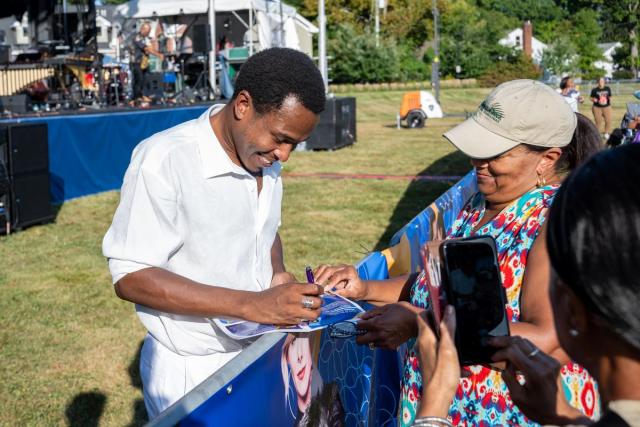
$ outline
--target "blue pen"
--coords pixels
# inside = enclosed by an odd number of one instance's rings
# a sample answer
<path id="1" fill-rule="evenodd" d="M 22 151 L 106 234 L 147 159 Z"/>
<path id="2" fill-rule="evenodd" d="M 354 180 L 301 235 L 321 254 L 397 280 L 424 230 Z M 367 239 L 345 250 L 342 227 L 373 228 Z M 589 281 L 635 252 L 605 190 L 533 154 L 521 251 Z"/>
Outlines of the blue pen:
<path id="1" fill-rule="evenodd" d="M 307 282 L 311 284 L 315 283 L 315 280 L 313 272 L 311 267 L 309 266 L 307 266 L 305 270 L 306 272 Z"/>

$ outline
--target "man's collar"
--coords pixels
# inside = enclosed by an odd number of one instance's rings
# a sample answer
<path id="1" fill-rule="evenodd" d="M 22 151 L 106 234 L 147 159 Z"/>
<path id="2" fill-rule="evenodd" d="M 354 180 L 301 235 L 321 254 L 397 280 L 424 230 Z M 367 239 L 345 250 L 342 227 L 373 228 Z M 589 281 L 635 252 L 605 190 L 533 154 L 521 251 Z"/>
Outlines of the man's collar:
<path id="1" fill-rule="evenodd" d="M 229 174 L 252 176 L 250 173 L 240 166 L 233 163 L 217 138 L 212 128 L 210 121 L 210 116 L 217 114 L 222 110 L 225 104 L 215 104 L 204 112 L 199 118 L 200 136 L 197 142 L 202 166 L 203 176 L 206 179 Z M 281 166 L 280 162 L 275 162 L 271 167 L 263 169 L 262 177 L 269 176 L 275 179 L 280 175 L 281 170 Z"/>
<path id="2" fill-rule="evenodd" d="M 232 173 L 237 174 L 248 175 L 248 172 L 241 167 L 233 163 L 222 147 L 211 126 L 210 117 L 220 112 L 225 104 L 215 104 L 204 112 L 198 119 L 199 123 L 201 137 L 198 140 L 198 146 L 202 165 L 203 175 L 205 179 Z"/>

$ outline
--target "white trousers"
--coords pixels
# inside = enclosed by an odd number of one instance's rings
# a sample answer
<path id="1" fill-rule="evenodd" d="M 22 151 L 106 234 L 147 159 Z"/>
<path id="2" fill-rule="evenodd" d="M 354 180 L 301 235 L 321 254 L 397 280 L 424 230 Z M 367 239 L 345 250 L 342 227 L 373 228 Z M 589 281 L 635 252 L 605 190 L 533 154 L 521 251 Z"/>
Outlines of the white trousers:
<path id="1" fill-rule="evenodd" d="M 145 406 L 150 420 L 154 418 L 223 366 L 237 355 L 239 351 L 227 353 L 217 353 L 201 356 L 182 356 L 168 349 L 149 334 L 147 334 L 141 351 L 140 362 L 140 372 L 142 381 Z"/>

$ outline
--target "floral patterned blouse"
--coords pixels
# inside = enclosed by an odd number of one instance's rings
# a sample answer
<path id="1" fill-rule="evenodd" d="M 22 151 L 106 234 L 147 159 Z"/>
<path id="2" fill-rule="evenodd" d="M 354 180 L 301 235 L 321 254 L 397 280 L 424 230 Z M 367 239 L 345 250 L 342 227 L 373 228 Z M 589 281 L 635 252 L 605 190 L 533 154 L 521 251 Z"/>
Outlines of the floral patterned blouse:
<path id="1" fill-rule="evenodd" d="M 520 293 L 528 254 L 538 233 L 557 190 L 557 184 L 531 190 L 508 206 L 487 224 L 473 231 L 484 215 L 485 209 L 485 199 L 481 193 L 475 194 L 464 207 L 453 225 L 448 237 L 467 237 L 471 235 L 492 235 L 496 240 L 502 279 L 507 295 L 507 314 L 513 323 L 520 320 Z M 461 379 L 450 408 L 449 419 L 454 425 L 463 426 L 520 426 L 537 424 L 527 419 L 511 400 L 508 390 L 498 371 L 481 365 L 463 367 L 471 376 Z M 571 363 L 562 368 L 561 374 L 564 381 L 565 394 L 570 403 L 588 416 L 598 417 L 600 410 L 596 383 L 581 366 Z M 422 391 L 422 382 L 414 340 L 409 342 L 408 350 L 405 356 L 401 392 L 400 425 L 407 426 L 413 423 Z M 423 272 L 416 280 L 411 291 L 411 301 L 413 305 L 424 308 L 428 306 L 426 279 Z"/>

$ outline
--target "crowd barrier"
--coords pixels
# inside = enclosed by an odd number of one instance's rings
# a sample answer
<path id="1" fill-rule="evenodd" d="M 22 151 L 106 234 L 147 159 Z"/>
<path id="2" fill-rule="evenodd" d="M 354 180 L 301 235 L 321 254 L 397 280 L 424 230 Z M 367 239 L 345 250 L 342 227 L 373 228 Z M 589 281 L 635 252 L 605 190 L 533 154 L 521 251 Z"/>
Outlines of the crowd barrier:
<path id="1" fill-rule="evenodd" d="M 325 330 L 308 336 L 296 336 L 277 333 L 264 335 L 248 347 L 243 352 L 151 422 L 150 426 L 208 426 L 231 425 L 239 427 L 278 426 L 336 425 L 336 420 L 343 419 L 346 426 L 397 426 L 402 351 L 374 350 L 356 344 L 354 339 L 332 339 Z M 422 265 L 421 249 L 426 241 L 445 235 L 466 201 L 477 191 L 475 176 L 472 171 L 425 209 L 394 235 L 387 250 L 370 254 L 358 263 L 357 268 L 361 278 L 378 280 L 419 270 Z"/>

